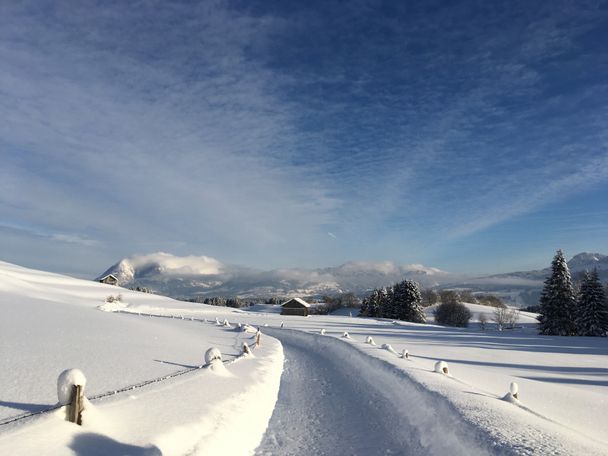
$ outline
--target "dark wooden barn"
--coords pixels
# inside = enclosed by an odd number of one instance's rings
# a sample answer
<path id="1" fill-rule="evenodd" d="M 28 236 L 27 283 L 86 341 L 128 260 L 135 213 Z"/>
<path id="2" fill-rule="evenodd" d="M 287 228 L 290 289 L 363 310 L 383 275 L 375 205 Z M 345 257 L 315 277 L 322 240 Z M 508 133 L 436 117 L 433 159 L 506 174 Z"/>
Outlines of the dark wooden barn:
<path id="1" fill-rule="evenodd" d="M 281 315 L 287 315 L 308 316 L 309 312 L 310 304 L 303 300 L 299 298 L 293 298 L 282 304 Z"/>
<path id="2" fill-rule="evenodd" d="M 99 282 L 111 285 L 117 285 L 118 281 L 118 280 L 114 275 L 110 274 L 99 279 Z"/>

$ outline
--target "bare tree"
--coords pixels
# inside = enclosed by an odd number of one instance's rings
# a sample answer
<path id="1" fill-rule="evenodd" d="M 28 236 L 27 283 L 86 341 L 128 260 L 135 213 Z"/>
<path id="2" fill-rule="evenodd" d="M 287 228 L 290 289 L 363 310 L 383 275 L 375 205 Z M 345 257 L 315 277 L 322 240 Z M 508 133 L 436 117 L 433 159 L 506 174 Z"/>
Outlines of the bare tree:
<path id="1" fill-rule="evenodd" d="M 459 293 L 454 290 L 441 290 L 439 293 L 440 301 L 441 303 L 458 302 L 460 301 Z"/>
<path id="2" fill-rule="evenodd" d="M 497 325 L 499 331 L 503 329 L 513 329 L 517 323 L 519 319 L 519 311 L 514 309 L 504 308 L 496 308 L 494 312 L 493 320 Z"/>

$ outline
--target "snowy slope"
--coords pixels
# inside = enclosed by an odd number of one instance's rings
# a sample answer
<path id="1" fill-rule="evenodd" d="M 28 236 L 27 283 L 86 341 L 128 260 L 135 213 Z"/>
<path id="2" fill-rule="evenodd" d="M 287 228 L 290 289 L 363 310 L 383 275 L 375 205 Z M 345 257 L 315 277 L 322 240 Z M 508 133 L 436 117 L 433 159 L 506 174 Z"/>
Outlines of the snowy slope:
<path id="1" fill-rule="evenodd" d="M 330 356 L 338 363 L 356 363 L 352 368 L 358 377 L 369 374 L 369 382 L 373 383 L 374 374 L 360 371 L 369 355 L 383 363 L 370 362 L 370 370 L 392 373 L 386 381 L 392 389 L 377 393 L 390 396 L 415 394 L 418 388 L 432 392 L 444 410 L 444 405 L 478 435 L 483 442 L 479 448 L 490 448 L 489 453 L 504 454 L 605 454 L 608 450 L 608 424 L 603 417 L 608 403 L 608 344 L 606 339 L 574 337 L 568 338 L 537 336 L 534 314 L 523 316 L 519 330 L 499 332 L 492 328 L 482 332 L 474 325 L 468 329 L 454 328 L 342 316 L 313 316 L 306 318 L 256 312 L 241 318 L 254 324 L 268 324 L 274 336 L 291 344 L 286 338 L 289 328 L 304 332 L 300 344 L 319 356 Z M 511 382 L 518 382 L 520 389 L 520 403 L 510 403 L 503 400 Z M 449 364 L 452 378 L 433 373 L 436 360 L 444 360 Z M 389 343 L 397 354 L 406 348 L 412 356 L 410 361 L 403 360 L 392 352 L 381 347 Z M 366 336 L 372 336 L 377 345 L 365 344 Z M 342 344 L 350 344 L 355 351 L 344 352 Z M 338 346 L 325 342 L 319 347 L 319 338 L 335 342 Z M 349 332 L 350 340 L 342 337 L 343 331 Z M 320 329 L 325 329 L 325 336 L 320 335 Z"/>
<path id="2" fill-rule="evenodd" d="M 87 377 L 86 396 L 91 397 L 201 366 L 205 350 L 212 346 L 219 347 L 226 361 L 236 360 L 244 342 L 252 343 L 253 334 L 215 324 L 216 309 L 203 305 L 196 309 L 199 321 L 111 313 L 98 310 L 108 295 L 121 293 L 126 304 L 120 307 L 136 306 L 142 309 L 164 308 L 179 313 L 180 303 L 169 299 L 0 263 L 0 370 L 3 374 L 0 378 L 0 424 L 14 417 L 53 407 L 57 402 L 56 381 L 61 370 L 73 367 L 81 369 Z M 281 346 L 268 337 L 252 357 L 227 365 L 224 376 L 209 369 L 196 370 L 93 403 L 85 413 L 83 428 L 64 422 L 60 411 L 0 426 L 0 454 L 42 454 L 73 454 L 70 448 L 78 454 L 122 454 L 128 450 L 158 449 L 163 454 L 182 454 L 188 451 L 203 454 L 242 454 L 253 450 L 261 438 L 274 407 L 282 365 Z M 238 441 L 230 437 L 235 426 L 251 429 Z M 233 316 L 226 312 L 221 318 Z"/>

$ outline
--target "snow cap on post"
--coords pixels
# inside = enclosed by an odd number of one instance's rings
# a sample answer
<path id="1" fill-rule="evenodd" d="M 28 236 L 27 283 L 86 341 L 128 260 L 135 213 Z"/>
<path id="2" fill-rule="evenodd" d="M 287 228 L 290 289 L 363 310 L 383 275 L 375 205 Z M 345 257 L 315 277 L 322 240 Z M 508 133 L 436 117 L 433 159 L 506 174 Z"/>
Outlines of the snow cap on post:
<path id="1" fill-rule="evenodd" d="M 345 331 L 342 336 L 343 338 L 347 338 L 350 339 L 350 336 L 348 332 L 346 331 Z"/>
<path id="2" fill-rule="evenodd" d="M 401 357 L 405 359 L 409 359 L 409 353 L 407 349 L 403 349 L 401 356 Z"/>
<path id="3" fill-rule="evenodd" d="M 70 404 L 73 385 L 81 386 L 83 390 L 86 385 L 86 378 L 80 369 L 67 369 L 60 374 L 57 381 L 57 391 L 59 404 L 64 405 Z"/>
<path id="4" fill-rule="evenodd" d="M 376 344 L 371 336 L 367 336 L 365 343 L 368 344 L 372 345 L 376 345 Z"/>
<path id="5" fill-rule="evenodd" d="M 434 371 L 438 373 L 442 373 L 448 375 L 449 375 L 449 371 L 447 362 L 441 361 L 436 362 L 436 363 L 434 367 Z"/>
<path id="6" fill-rule="evenodd" d="M 320 332 L 321 335 L 325 335 L 325 329 L 321 329 Z"/>
<path id="7" fill-rule="evenodd" d="M 218 348 L 214 347 L 211 347 L 206 351 L 205 356 L 205 362 L 208 366 L 209 365 L 215 362 L 220 362 L 222 361 L 222 357 L 221 352 Z"/>
<path id="8" fill-rule="evenodd" d="M 511 382 L 510 385 L 510 394 L 514 397 L 512 398 L 518 399 L 518 384 L 515 382 Z"/>
<path id="9" fill-rule="evenodd" d="M 390 344 L 383 344 L 382 347 L 382 349 L 384 349 L 396 355 L 397 355 L 397 353 Z"/>

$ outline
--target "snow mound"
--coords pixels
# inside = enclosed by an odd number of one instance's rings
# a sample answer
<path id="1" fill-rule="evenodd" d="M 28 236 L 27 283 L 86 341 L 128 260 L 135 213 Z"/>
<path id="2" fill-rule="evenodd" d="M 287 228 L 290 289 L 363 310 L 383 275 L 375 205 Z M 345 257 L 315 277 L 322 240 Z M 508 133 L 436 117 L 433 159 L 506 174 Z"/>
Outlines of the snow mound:
<path id="1" fill-rule="evenodd" d="M 85 387 L 87 382 L 83 373 L 78 369 L 67 369 L 60 374 L 57 381 L 57 391 L 59 404 L 64 405 L 70 405 L 72 389 L 74 385 L 80 386 Z"/>
<path id="2" fill-rule="evenodd" d="M 375 341 L 374 340 L 371 336 L 367 336 L 366 339 L 365 343 L 371 345 L 376 345 Z"/>
<path id="3" fill-rule="evenodd" d="M 516 404 L 520 404 L 520 402 L 512 393 L 508 392 L 505 396 L 503 396 L 502 400 L 511 403 Z"/>

